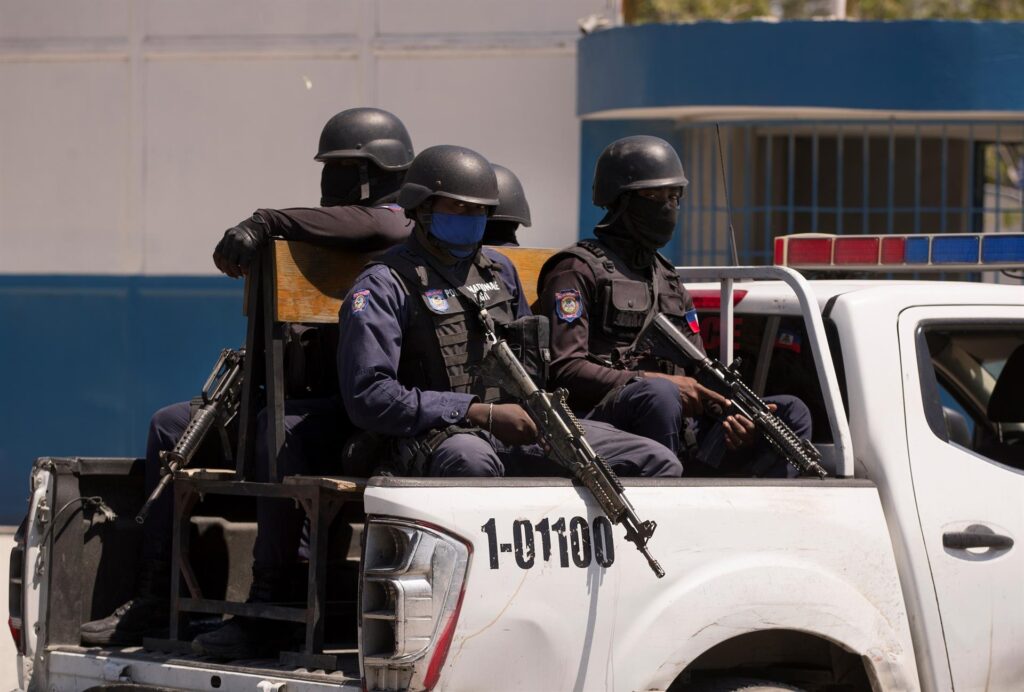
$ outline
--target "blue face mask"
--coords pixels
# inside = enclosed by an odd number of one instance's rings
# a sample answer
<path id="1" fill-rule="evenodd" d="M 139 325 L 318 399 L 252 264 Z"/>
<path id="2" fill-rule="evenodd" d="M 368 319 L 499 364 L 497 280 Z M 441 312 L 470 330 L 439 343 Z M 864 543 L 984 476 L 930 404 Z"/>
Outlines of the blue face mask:
<path id="1" fill-rule="evenodd" d="M 464 215 L 435 212 L 431 215 L 430 228 L 430 234 L 445 244 L 447 250 L 456 257 L 463 258 L 468 257 L 473 254 L 483 237 L 488 217 L 484 215 Z"/>

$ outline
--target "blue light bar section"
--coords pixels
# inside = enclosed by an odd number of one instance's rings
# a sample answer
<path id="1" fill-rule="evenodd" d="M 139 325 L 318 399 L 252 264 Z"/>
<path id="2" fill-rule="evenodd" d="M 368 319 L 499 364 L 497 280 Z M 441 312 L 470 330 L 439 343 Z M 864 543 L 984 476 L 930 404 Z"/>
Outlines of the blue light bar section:
<path id="1" fill-rule="evenodd" d="M 907 237 L 905 244 L 905 262 L 909 264 L 927 264 L 929 260 L 929 241 L 928 237 Z"/>
<path id="2" fill-rule="evenodd" d="M 1005 235 L 990 235 L 983 238 L 982 247 L 982 263 L 1010 262 L 1019 261 L 1024 263 L 1024 234 L 1009 234 Z"/>
<path id="3" fill-rule="evenodd" d="M 948 263 L 977 263 L 979 258 L 979 240 L 978 236 L 970 237 L 949 237 L 935 236 L 932 240 L 932 262 L 937 264 Z"/>

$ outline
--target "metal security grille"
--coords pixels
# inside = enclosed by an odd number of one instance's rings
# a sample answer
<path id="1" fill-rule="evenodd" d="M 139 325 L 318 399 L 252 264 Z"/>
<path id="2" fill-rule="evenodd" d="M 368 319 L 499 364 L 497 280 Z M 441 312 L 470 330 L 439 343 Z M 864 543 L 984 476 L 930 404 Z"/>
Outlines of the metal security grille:
<path id="1" fill-rule="evenodd" d="M 681 212 L 682 230 L 679 241 L 666 250 L 681 264 L 729 264 L 728 213 L 724 182 L 728 181 L 740 263 L 771 264 L 772 240 L 776 235 L 806 232 L 824 232 L 836 234 L 1006 232 L 1024 232 L 1024 120 L 852 120 L 732 121 L 721 125 L 721 159 L 714 123 L 680 123 L 677 143 L 690 183 Z M 1019 280 L 995 273 L 984 273 L 984 280 L 1016 284 Z"/>

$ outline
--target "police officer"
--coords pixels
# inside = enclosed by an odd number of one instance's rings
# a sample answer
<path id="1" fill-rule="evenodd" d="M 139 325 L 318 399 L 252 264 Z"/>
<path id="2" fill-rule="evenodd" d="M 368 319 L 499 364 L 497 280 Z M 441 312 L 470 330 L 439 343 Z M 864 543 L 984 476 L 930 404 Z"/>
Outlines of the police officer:
<path id="1" fill-rule="evenodd" d="M 687 475 L 748 474 L 785 477 L 787 464 L 757 436 L 753 423 L 741 415 L 729 415 L 719 422 L 704 413 L 709 402 L 726 409 L 729 401 L 703 386 L 682 369 L 644 355 L 636 349 L 636 337 L 659 311 L 676 319 L 693 343 L 703 350 L 697 314 L 693 302 L 672 265 L 657 252 L 670 241 L 676 225 L 679 204 L 688 182 L 677 154 L 668 142 L 652 136 L 632 136 L 612 142 L 598 158 L 593 185 L 593 202 L 608 211 L 595 230 L 595 239 L 583 240 L 550 258 L 539 275 L 539 306 L 551 318 L 552 384 L 569 389 L 571 405 L 589 419 L 611 422 L 619 428 L 657 440 L 684 458 Z M 778 413 L 801 438 L 810 436 L 810 415 L 805 405 L 795 397 L 780 396 L 769 399 Z"/>
<path id="2" fill-rule="evenodd" d="M 241 277 L 271 237 L 281 237 L 323 245 L 368 250 L 389 246 L 406 238 L 413 226 L 392 202 L 413 157 L 412 143 L 404 124 L 390 112 L 372 108 L 354 108 L 337 113 L 323 127 L 315 160 L 324 163 L 321 180 L 321 208 L 261 209 L 224 233 L 212 256 L 218 269 L 231 277 Z M 347 423 L 333 388 L 336 335 L 293 325 L 288 329 L 290 362 L 306 362 L 307 372 L 291 372 L 285 420 L 286 442 L 279 468 L 293 474 L 340 456 Z M 104 618 L 82 624 L 82 642 L 89 645 L 140 644 L 143 634 L 168 626 L 169 606 L 172 493 L 166 491 L 153 506 L 144 526 L 144 536 L 136 596 Z M 172 449 L 186 428 L 191 413 L 188 401 L 158 409 L 151 419 L 146 449 L 145 490 L 147 496 L 160 480 L 160 452 Z M 297 543 L 303 514 L 284 502 L 260 502 L 258 513 L 285 538 L 263 544 L 272 548 Z M 268 575 L 253 586 L 264 587 L 279 575 L 280 570 L 268 566 L 285 561 L 284 556 L 256 554 L 257 572 Z M 265 415 L 260 414 L 257 427 L 256 471 L 266 470 Z M 193 464 L 200 466 L 225 466 L 223 455 L 205 446 Z"/>
<path id="3" fill-rule="evenodd" d="M 499 205 L 488 218 L 484 233 L 482 244 L 499 247 L 518 246 L 517 230 L 521 226 L 531 227 L 530 209 L 521 183 L 515 174 L 507 167 L 497 164 L 492 164 L 498 185 Z"/>
<path id="4" fill-rule="evenodd" d="M 461 147 L 444 145 L 427 148 L 415 158 L 397 200 L 417 225 L 409 240 L 383 254 L 358 277 L 341 307 L 338 361 L 342 399 L 355 425 L 390 438 L 419 441 L 427 446 L 413 473 L 436 476 L 553 475 L 557 469 L 536 443 L 537 431 L 531 419 L 517 403 L 503 403 L 499 391 L 487 386 L 475 368 L 484 356 L 484 340 L 475 313 L 475 301 L 480 298 L 498 325 L 530 315 L 515 268 L 506 257 L 481 245 L 487 219 L 498 203 L 498 181 L 489 163 L 478 153 Z M 681 466 L 669 450 L 641 438 L 620 433 L 607 424 L 586 423 L 589 440 L 617 471 L 626 475 L 676 476 Z"/>
<path id="5" fill-rule="evenodd" d="M 353 108 L 338 113 L 326 123 L 321 133 L 315 160 L 324 163 L 321 178 L 321 208 L 259 209 L 248 219 L 227 230 L 215 249 L 213 259 L 219 270 L 232 277 L 242 276 L 271 236 L 304 241 L 321 245 L 366 251 L 384 248 L 404 240 L 413 225 L 407 222 L 393 201 L 413 157 L 413 145 L 404 124 L 392 113 L 377 108 Z"/>

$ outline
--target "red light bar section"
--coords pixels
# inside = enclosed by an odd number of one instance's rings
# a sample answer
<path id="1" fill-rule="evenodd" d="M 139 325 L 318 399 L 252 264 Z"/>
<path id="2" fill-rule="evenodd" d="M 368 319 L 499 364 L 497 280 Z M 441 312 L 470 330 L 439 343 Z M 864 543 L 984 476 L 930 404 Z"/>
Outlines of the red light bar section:
<path id="1" fill-rule="evenodd" d="M 774 265 L 785 265 L 785 259 L 784 255 L 785 245 L 785 240 L 779 236 L 774 242 Z"/>
<path id="2" fill-rule="evenodd" d="M 801 238 L 791 237 L 788 241 L 787 264 L 792 266 L 797 265 L 831 265 L 832 256 L 833 238 Z"/>
<path id="3" fill-rule="evenodd" d="M 690 295 L 697 310 L 720 310 L 721 302 L 720 290 L 702 290 L 697 290 L 689 291 Z M 733 305 L 736 306 L 749 291 L 743 289 L 733 290 Z"/>
<path id="4" fill-rule="evenodd" d="M 840 237 L 835 239 L 834 264 L 856 264 L 860 265 L 869 264 L 877 264 L 879 253 L 879 238 L 875 237 Z"/>
<path id="5" fill-rule="evenodd" d="M 902 237 L 888 237 L 882 238 L 881 245 L 881 264 L 899 264 L 904 263 L 906 239 Z"/>

